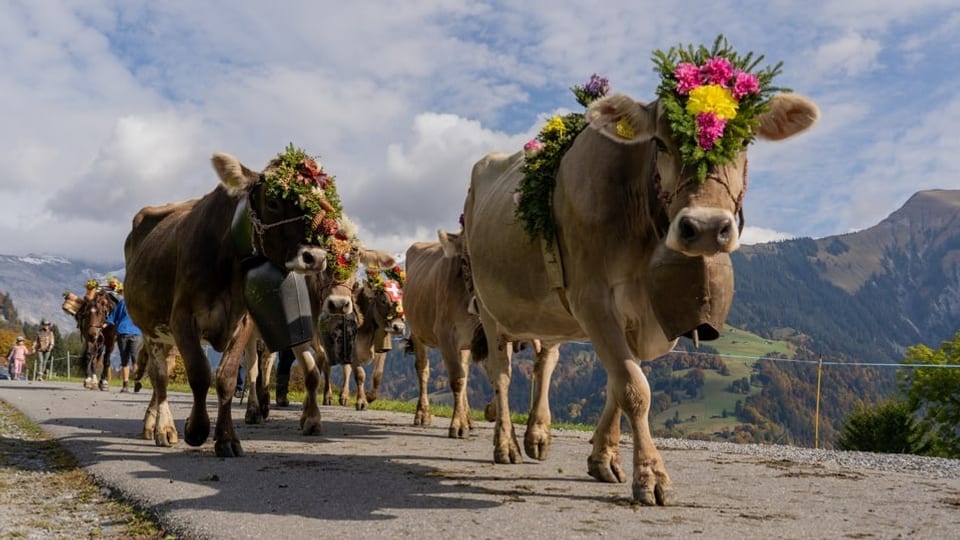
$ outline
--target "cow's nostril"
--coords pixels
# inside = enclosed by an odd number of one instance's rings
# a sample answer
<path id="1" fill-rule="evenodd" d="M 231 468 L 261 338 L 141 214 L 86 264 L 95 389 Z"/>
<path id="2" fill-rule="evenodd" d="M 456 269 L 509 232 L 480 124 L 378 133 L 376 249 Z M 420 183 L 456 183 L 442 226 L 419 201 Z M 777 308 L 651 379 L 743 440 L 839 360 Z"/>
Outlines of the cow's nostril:
<path id="1" fill-rule="evenodd" d="M 690 218 L 685 216 L 679 221 L 679 230 L 680 238 L 685 241 L 688 242 L 695 240 L 699 233 L 699 228 L 696 222 Z"/>
<path id="2" fill-rule="evenodd" d="M 728 219 L 720 228 L 718 232 L 717 238 L 720 243 L 724 245 L 730 243 L 731 233 L 731 225 Z"/>

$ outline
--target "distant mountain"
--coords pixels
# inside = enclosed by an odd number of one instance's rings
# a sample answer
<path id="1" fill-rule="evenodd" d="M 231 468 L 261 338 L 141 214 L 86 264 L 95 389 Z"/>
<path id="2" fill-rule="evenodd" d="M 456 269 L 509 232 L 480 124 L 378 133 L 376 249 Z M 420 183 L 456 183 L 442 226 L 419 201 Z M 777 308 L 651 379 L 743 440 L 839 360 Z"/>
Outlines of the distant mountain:
<path id="1" fill-rule="evenodd" d="M 45 318 L 49 319 L 65 333 L 74 331 L 76 325 L 72 318 L 61 309 L 64 290 L 79 295 L 83 294 L 86 281 L 93 277 L 104 283 L 107 276 L 112 275 L 122 279 L 124 275 L 123 264 L 100 264 L 69 260 L 58 256 L 29 254 L 25 256 L 0 255 L 0 293 L 8 294 L 16 306 L 20 317 L 26 322 L 36 323 Z"/>
<path id="2" fill-rule="evenodd" d="M 811 351 L 828 354 L 845 354 L 863 361 L 899 361 L 906 347 L 919 343 L 934 347 L 960 330 L 960 190 L 933 190 L 916 193 L 898 210 L 875 226 L 861 231 L 814 240 L 806 238 L 743 247 L 733 255 L 736 283 L 736 293 L 728 323 L 767 337 L 792 339 L 803 342 Z"/>

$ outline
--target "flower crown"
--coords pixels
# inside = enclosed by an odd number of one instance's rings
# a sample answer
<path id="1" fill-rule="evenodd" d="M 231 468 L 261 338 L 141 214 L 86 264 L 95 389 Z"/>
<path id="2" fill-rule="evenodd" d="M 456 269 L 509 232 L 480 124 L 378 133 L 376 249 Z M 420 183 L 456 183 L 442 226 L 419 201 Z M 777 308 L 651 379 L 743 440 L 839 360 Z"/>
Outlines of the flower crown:
<path id="1" fill-rule="evenodd" d="M 767 109 L 770 94 L 787 90 L 771 86 L 772 79 L 780 73 L 782 62 L 755 72 L 757 65 L 764 59 L 763 54 L 754 58 L 752 52 L 742 57 L 730 46 L 725 37 L 719 35 L 710 50 L 702 45 L 695 49 L 692 45 L 672 47 L 665 53 L 660 50 L 653 51 L 653 60 L 661 78 L 657 93 L 663 106 L 683 162 L 694 167 L 696 178 L 703 183 L 711 165 L 729 164 L 754 137 L 760 115 Z"/>
<path id="2" fill-rule="evenodd" d="M 85 287 L 87 290 L 91 290 L 95 289 L 100 286 L 98 280 L 91 278 L 85 283 Z"/>
<path id="3" fill-rule="evenodd" d="M 358 241 L 354 235 L 344 230 L 342 205 L 336 188 L 335 177 L 326 173 L 318 161 L 290 143 L 282 154 L 278 154 L 278 162 L 272 171 L 265 176 L 266 194 L 272 197 L 297 201 L 304 214 L 306 240 L 315 242 L 326 250 L 328 267 L 332 268 L 336 280 L 345 281 L 355 272 L 359 261 L 356 255 Z"/>
<path id="4" fill-rule="evenodd" d="M 405 272 L 398 264 L 391 268 L 383 270 L 375 268 L 367 268 L 367 283 L 374 291 L 381 291 L 385 288 L 386 281 L 396 281 L 403 289 L 406 276 Z"/>

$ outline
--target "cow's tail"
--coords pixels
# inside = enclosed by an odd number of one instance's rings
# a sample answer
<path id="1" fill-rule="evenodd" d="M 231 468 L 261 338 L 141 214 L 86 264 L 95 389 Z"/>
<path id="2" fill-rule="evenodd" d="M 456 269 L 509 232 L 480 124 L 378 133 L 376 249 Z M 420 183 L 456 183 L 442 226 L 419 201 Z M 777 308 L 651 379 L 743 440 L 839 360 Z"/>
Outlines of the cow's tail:
<path id="1" fill-rule="evenodd" d="M 474 330 L 474 332 L 470 347 L 472 358 L 475 362 L 482 362 L 487 358 L 489 351 L 486 334 L 482 324 L 477 324 Z"/>

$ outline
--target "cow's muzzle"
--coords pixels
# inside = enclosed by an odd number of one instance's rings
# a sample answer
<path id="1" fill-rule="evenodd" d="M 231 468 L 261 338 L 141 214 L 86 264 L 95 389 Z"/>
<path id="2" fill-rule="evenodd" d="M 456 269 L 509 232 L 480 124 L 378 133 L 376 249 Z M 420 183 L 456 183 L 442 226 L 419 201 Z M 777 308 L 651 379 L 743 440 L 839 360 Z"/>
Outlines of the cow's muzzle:
<path id="1" fill-rule="evenodd" d="M 301 246 L 298 250 L 295 256 L 286 262 L 285 266 L 287 270 L 302 273 L 318 273 L 326 270 L 326 251 L 321 248 L 313 246 Z"/>
<path id="2" fill-rule="evenodd" d="M 732 213 L 726 210 L 714 208 L 701 208 L 696 207 L 682 209 L 670 224 L 666 239 L 666 247 L 678 251 L 688 256 L 707 256 L 719 253 L 728 253 L 736 250 L 739 246 L 739 233 L 735 218 Z"/>

